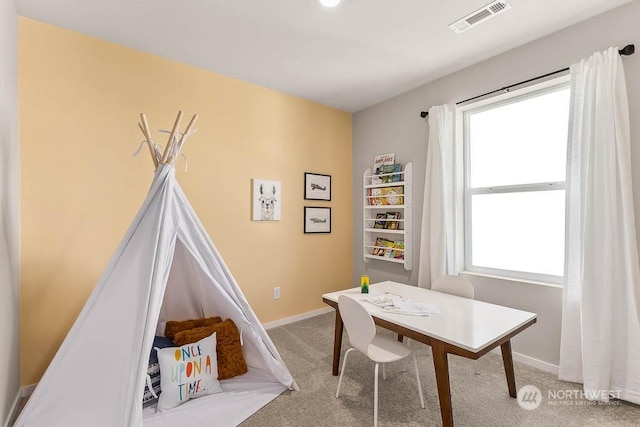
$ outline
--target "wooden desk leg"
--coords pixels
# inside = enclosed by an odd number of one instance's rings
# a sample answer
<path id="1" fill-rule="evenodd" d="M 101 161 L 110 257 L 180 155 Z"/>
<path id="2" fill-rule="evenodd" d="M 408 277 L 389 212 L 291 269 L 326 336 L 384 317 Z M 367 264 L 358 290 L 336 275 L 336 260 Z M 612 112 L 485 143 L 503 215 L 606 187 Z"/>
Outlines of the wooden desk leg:
<path id="1" fill-rule="evenodd" d="M 432 349 L 435 372 L 441 412 L 442 422 L 443 427 L 453 427 L 453 417 L 450 386 L 448 362 L 448 356 L 444 349 L 444 343 L 439 341 L 433 340 L 432 343 Z"/>
<path id="2" fill-rule="evenodd" d="M 332 372 L 334 376 L 339 376 L 339 367 L 341 348 L 343 332 L 343 321 L 342 321 L 339 309 L 336 306 L 335 313 L 335 324 L 334 339 L 333 362 L 333 370 Z"/>
<path id="3" fill-rule="evenodd" d="M 509 393 L 510 397 L 517 398 L 517 394 L 515 380 L 514 369 L 510 339 L 501 345 L 501 349 L 503 361 Z"/>

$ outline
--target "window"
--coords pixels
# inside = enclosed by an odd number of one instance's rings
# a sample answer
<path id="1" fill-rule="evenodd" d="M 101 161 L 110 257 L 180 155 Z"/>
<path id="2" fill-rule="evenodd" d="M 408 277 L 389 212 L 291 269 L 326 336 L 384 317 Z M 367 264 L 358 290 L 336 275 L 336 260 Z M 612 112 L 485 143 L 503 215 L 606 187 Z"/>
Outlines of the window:
<path id="1" fill-rule="evenodd" d="M 524 95 L 514 95 L 476 107 L 470 106 L 463 114 L 465 177 L 464 193 L 465 201 L 465 269 L 469 271 L 548 282 L 561 283 L 564 275 L 565 249 L 565 198 L 566 160 L 569 113 L 569 84 L 556 84 L 555 86 L 534 90 Z"/>

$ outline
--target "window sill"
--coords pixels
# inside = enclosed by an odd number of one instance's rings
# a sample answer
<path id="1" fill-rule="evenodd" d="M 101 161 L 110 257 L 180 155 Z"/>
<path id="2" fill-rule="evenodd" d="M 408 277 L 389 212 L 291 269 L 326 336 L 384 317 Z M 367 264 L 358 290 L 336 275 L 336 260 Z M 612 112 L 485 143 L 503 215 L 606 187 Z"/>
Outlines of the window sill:
<path id="1" fill-rule="evenodd" d="M 488 274 L 469 271 L 464 270 L 459 273 L 464 275 L 495 279 L 500 280 L 534 285 L 550 287 L 560 289 L 564 289 L 562 284 L 538 281 L 527 279 L 518 278 Z"/>

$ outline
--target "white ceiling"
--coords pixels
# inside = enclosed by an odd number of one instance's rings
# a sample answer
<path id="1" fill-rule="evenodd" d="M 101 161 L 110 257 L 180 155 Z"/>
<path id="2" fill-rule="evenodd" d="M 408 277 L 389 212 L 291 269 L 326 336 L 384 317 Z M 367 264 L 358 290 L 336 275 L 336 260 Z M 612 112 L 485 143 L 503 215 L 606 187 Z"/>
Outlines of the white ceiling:
<path id="1" fill-rule="evenodd" d="M 326 9 L 315 0 L 15 0 L 19 14 L 38 20 L 288 93 L 350 112 L 357 111 L 461 69 L 631 1 L 627 0 L 509 0 L 513 8 L 461 34 L 456 34 L 448 28 L 449 24 L 487 4 L 490 0 L 435 1 L 431 0 L 345 0 L 336 8 Z"/>

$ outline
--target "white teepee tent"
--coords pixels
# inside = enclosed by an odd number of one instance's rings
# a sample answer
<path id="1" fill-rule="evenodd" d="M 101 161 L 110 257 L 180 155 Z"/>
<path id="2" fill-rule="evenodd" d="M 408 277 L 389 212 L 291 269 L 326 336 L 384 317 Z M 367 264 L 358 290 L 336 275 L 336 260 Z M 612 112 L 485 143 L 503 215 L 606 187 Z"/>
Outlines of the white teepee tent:
<path id="1" fill-rule="evenodd" d="M 149 194 L 89 299 L 16 422 L 15 426 L 107 426 L 232 426 L 238 424 L 287 389 L 298 390 L 297 385 L 186 198 L 175 178 L 174 163 L 197 117 L 193 117 L 181 138 L 177 130 L 183 113 L 179 112 L 163 156 L 152 141 L 144 115 L 140 126 L 150 147 L 156 171 Z M 156 412 L 154 406 L 143 409 L 142 399 L 150 350 L 156 334 L 162 334 L 165 321 L 211 316 L 230 317 L 242 332 L 244 354 L 249 370 L 246 374 L 222 382 L 223 392 L 195 399 L 167 412 Z"/>

